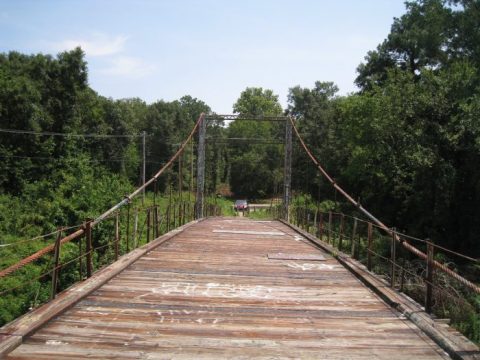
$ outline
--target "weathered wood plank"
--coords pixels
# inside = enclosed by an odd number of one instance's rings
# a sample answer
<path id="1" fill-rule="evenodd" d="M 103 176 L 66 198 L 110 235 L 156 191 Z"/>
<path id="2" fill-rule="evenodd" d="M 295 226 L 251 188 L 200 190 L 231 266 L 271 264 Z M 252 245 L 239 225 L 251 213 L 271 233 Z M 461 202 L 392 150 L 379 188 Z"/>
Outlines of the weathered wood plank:
<path id="1" fill-rule="evenodd" d="M 400 312 L 426 334 L 431 338 L 455 359 L 480 359 L 480 351 L 477 345 L 469 340 L 457 331 L 441 322 L 438 323 L 430 317 L 419 304 L 403 294 L 396 291 L 390 287 L 386 286 L 386 282 L 368 271 L 366 267 L 354 259 L 340 252 L 337 258 L 339 262 L 354 274 L 385 301 Z M 316 245 L 330 253 L 336 251 L 329 245 L 291 224 L 286 224 L 291 228 L 303 235 Z"/>
<path id="2" fill-rule="evenodd" d="M 148 252 L 175 236 L 185 229 L 199 221 L 195 221 L 165 235 L 146 245 L 127 254 L 111 265 L 99 271 L 87 281 L 81 282 L 75 285 L 63 292 L 54 300 L 6 325 L 0 329 L 0 335 L 15 335 L 21 338 L 31 333 L 53 318 L 72 306 L 81 299 L 97 289 L 102 285 Z M 8 353 L 8 349 L 12 347 L 0 344 L 0 358 Z M 5 342 L 0 339 L 0 343 Z"/>
<path id="3" fill-rule="evenodd" d="M 22 340 L 22 337 L 17 335 L 4 335 L 0 334 L 0 357 L 1 359 L 4 354 L 7 354 L 21 344 Z"/>
<path id="4" fill-rule="evenodd" d="M 322 255 L 315 254 L 311 254 L 279 253 L 270 253 L 267 255 L 269 259 L 280 260 L 297 260 L 316 261 L 324 261 L 327 259 Z"/>
<path id="5" fill-rule="evenodd" d="M 246 219 L 237 220 L 217 218 L 201 222 L 186 229 L 172 240 L 150 249 L 98 287 L 86 294 L 67 310 L 57 315 L 27 336 L 21 345 L 8 355 L 8 359 L 94 358 L 105 359 L 144 358 L 153 359 L 173 358 L 186 359 L 239 358 L 396 359 L 429 359 L 446 358 L 445 353 L 413 324 L 390 307 L 327 253 L 312 246 L 305 237 L 279 222 L 257 222 Z M 268 254 L 304 254 L 309 256 L 292 259 L 270 259 Z"/>

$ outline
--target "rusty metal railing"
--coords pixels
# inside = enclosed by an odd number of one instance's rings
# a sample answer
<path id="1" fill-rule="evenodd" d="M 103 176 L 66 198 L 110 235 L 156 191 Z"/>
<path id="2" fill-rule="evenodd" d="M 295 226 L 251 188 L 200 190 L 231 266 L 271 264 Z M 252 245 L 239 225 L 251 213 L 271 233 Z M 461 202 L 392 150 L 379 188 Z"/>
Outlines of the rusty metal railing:
<path id="1" fill-rule="evenodd" d="M 457 278 L 464 278 L 467 274 L 461 275 L 461 266 L 453 270 L 454 261 L 445 261 L 442 265 L 455 272 L 457 277 L 450 277 L 448 273 L 438 270 L 434 263 L 438 259 L 462 259 L 457 261 L 478 265 L 479 260 L 466 255 L 455 252 L 436 244 L 428 239 L 420 239 L 402 233 L 393 228 L 388 232 L 374 222 L 338 212 L 328 211 L 322 211 L 303 206 L 292 206 L 290 210 L 290 218 L 292 223 L 310 233 L 322 241 L 338 249 L 338 254 L 345 254 L 363 263 L 369 271 L 373 272 L 383 277 L 390 287 L 405 293 L 424 306 L 427 313 L 433 313 L 442 317 L 451 317 L 454 322 L 459 318 L 467 316 L 466 309 L 472 314 L 478 312 L 474 305 L 469 302 L 468 297 L 474 297 L 475 291 L 463 281 L 458 281 Z M 401 243 L 406 242 L 413 246 L 414 242 L 426 254 L 426 258 L 421 258 L 399 246 L 399 238 Z"/>
<path id="2" fill-rule="evenodd" d="M 144 191 L 152 184 L 155 188 L 154 192 L 156 197 L 157 189 L 156 182 L 161 175 L 172 166 L 175 160 L 181 156 L 185 149 L 186 145 L 190 142 L 198 128 L 199 124 L 203 121 L 205 114 L 202 113 L 198 119 L 190 133 L 183 143 L 182 143 L 177 151 L 157 173 L 153 177 L 133 191 L 132 193 L 125 196 L 123 200 L 113 206 L 95 219 L 91 221 L 91 228 L 108 218 L 122 207 L 127 205 L 138 195 Z M 0 279 L 47 254 L 54 250 L 54 245 L 51 244 L 26 258 L 0 271 Z M 60 244 L 63 244 L 71 241 L 85 234 L 85 226 L 66 236 L 59 240 Z"/>
<path id="3" fill-rule="evenodd" d="M 38 282 L 42 286 L 50 282 L 50 299 L 54 298 L 59 290 L 66 288 L 75 282 L 90 277 L 96 270 L 115 261 L 122 255 L 157 238 L 162 235 L 195 219 L 195 196 L 192 197 L 193 185 L 191 185 L 187 196 L 183 196 L 183 182 L 178 183 L 178 194 L 174 195 L 170 185 L 160 202 L 157 181 L 178 159 L 179 163 L 178 172 L 181 179 L 182 163 L 182 155 L 205 115 L 201 114 L 188 136 L 175 153 L 153 177 L 106 211 L 97 217 L 87 219 L 81 224 L 69 227 L 60 227 L 55 231 L 36 237 L 0 245 L 0 250 L 14 248 L 27 244 L 38 250 L 16 262 L 0 270 L 0 297 L 19 292 L 23 288 Z M 18 283 L 19 276 L 15 282 L 9 282 L 8 277 L 17 275 L 19 271 L 34 262 L 37 268 L 36 274 Z M 206 202 L 205 207 L 205 216 L 221 216 L 221 207 Z M 144 190 L 149 190 L 147 201 L 142 199 L 142 205 L 135 205 L 135 201 Z M 62 280 L 61 276 L 68 273 L 70 278 Z M 34 307 L 37 301 L 31 298 Z"/>
<path id="4" fill-rule="evenodd" d="M 432 266 L 465 285 L 477 294 L 480 294 L 480 287 L 476 284 L 455 272 L 444 264 L 431 258 L 427 252 L 422 251 L 407 241 L 402 240 L 398 233 L 394 231 L 377 218 L 361 205 L 359 201 L 357 201 L 334 181 L 334 180 L 326 171 L 307 146 L 301 136 L 292 117 L 290 117 L 290 121 L 295 134 L 300 143 L 307 155 L 309 157 L 320 172 L 327 180 L 337 192 L 341 194 L 347 201 L 357 208 L 359 212 L 365 216 L 374 224 L 392 237 L 401 246 L 418 257 L 426 261 L 430 261 Z"/>

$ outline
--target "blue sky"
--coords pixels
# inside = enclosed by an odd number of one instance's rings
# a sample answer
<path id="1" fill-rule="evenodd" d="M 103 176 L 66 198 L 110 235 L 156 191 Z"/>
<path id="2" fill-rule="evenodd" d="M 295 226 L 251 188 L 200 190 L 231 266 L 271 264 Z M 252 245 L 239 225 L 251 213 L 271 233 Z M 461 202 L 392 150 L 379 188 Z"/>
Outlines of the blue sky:
<path id="1" fill-rule="evenodd" d="M 280 96 L 281 106 L 286 106 L 288 89 L 294 86 L 313 87 L 315 81 L 333 81 L 339 86 L 341 95 L 354 91 L 355 69 L 369 50 L 373 49 L 387 36 L 394 17 L 399 17 L 406 11 L 402 0 L 289 0 L 236 0 L 185 0 L 157 1 L 87 0 L 77 1 L 0 0 L 0 52 L 15 50 L 26 53 L 56 53 L 81 45 L 85 51 L 89 67 L 89 84 L 100 94 L 112 98 L 139 97 L 150 103 L 159 99 L 170 101 L 187 94 L 205 101 L 218 113 L 231 113 L 233 104 L 246 87 L 257 86 L 271 89 Z"/>

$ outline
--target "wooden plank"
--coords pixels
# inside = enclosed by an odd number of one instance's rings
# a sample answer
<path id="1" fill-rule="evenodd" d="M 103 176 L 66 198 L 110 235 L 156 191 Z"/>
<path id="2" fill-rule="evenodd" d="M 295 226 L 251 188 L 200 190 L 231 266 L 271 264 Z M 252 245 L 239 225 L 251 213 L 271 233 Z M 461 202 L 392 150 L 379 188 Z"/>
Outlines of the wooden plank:
<path id="1" fill-rule="evenodd" d="M 455 359 L 480 359 L 480 351 L 479 347 L 464 336 L 450 327 L 446 327 L 443 321 L 437 322 L 426 313 L 421 306 L 410 298 L 386 286 L 386 281 L 374 275 L 362 264 L 345 254 L 338 251 L 329 245 L 307 233 L 301 229 L 291 224 L 286 224 L 290 227 L 307 238 L 314 243 L 330 253 L 337 252 L 337 260 L 390 305 L 401 313 L 433 340 L 451 356 Z"/>
<path id="2" fill-rule="evenodd" d="M 246 219 L 237 220 L 214 218 L 196 224 L 181 232 L 173 239 L 147 251 L 70 307 L 36 329 L 6 358 L 11 359 L 93 358 L 102 359 L 157 358 L 211 359 L 218 358 L 270 358 L 369 359 L 373 358 L 398 359 L 446 359 L 445 353 L 406 318 L 391 308 L 332 257 L 315 247 L 296 232 L 279 222 L 257 222 Z M 312 255 L 312 259 L 292 259 L 273 261 L 264 254 Z M 257 232 L 248 236 L 238 233 L 216 233 L 214 229 Z M 267 236 L 264 232 L 282 232 L 283 236 Z M 312 260 L 323 256 L 324 261 Z"/>
<path id="3" fill-rule="evenodd" d="M 7 354 L 20 345 L 22 341 L 22 336 L 14 335 L 6 335 L 0 334 L 0 359 L 4 357 Z"/>
<path id="4" fill-rule="evenodd" d="M 137 260 L 138 259 L 164 242 L 172 238 L 199 221 L 197 220 L 160 237 L 154 241 L 123 256 L 116 262 L 105 268 L 99 271 L 86 281 L 78 283 L 58 295 L 57 298 L 30 312 L 10 323 L 0 328 L 0 335 L 14 335 L 23 337 L 33 332 L 50 320 L 72 306 L 80 300 L 97 289 Z M 3 348 L 3 341 L 0 337 L 0 348 Z"/>
<path id="5" fill-rule="evenodd" d="M 285 234 L 281 232 L 269 231 L 261 231 L 241 230 L 214 230 L 211 232 L 216 233 L 239 234 L 252 235 L 258 235 L 277 236 L 281 236 L 285 235 Z"/>
<path id="6" fill-rule="evenodd" d="M 275 253 L 270 253 L 266 255 L 269 259 L 284 260 L 298 260 L 319 261 L 325 261 L 326 259 L 323 255 L 317 254 L 303 254 Z"/>

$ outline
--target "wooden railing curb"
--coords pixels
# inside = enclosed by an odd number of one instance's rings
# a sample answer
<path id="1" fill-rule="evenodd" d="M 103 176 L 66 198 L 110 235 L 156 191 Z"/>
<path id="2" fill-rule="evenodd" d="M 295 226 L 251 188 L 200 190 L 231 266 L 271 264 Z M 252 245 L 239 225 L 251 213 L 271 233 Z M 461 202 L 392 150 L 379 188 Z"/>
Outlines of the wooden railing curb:
<path id="1" fill-rule="evenodd" d="M 325 243 L 321 240 L 300 228 L 287 222 L 282 219 L 278 219 L 283 223 L 307 239 L 314 245 L 320 248 L 336 258 L 341 264 L 381 298 L 389 305 L 412 322 L 444 350 L 454 359 L 480 359 L 480 350 L 478 346 L 457 331 L 447 330 L 448 325 L 436 322 L 430 315 L 426 313 L 422 307 L 412 299 L 405 295 L 389 287 L 386 281 L 379 278 L 358 261 L 353 259 L 348 255 Z"/>
<path id="2" fill-rule="evenodd" d="M 62 292 L 53 300 L 26 314 L 0 328 L 0 359 L 12 351 L 22 343 L 22 339 L 38 329 L 53 318 L 61 314 L 104 284 L 137 260 L 142 256 L 174 237 L 193 225 L 205 219 L 199 219 L 190 222 L 159 237 L 153 241 L 122 256 L 115 262 L 98 271 L 85 281 L 78 282 Z"/>

